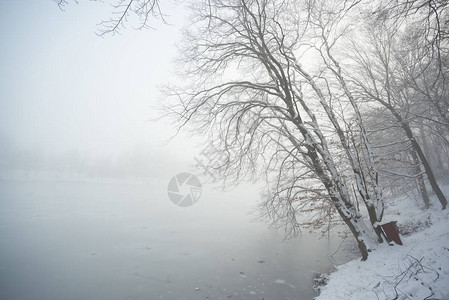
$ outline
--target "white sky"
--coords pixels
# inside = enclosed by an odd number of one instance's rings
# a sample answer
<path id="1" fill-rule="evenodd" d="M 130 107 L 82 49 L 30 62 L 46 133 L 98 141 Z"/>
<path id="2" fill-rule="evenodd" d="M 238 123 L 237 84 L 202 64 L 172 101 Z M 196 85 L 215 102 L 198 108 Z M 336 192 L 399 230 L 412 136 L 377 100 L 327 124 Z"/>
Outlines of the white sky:
<path id="1" fill-rule="evenodd" d="M 114 157 L 121 151 L 132 148 L 138 143 L 158 147 L 171 133 L 167 126 L 149 121 L 155 114 L 152 108 L 160 96 L 157 86 L 172 79 L 172 61 L 177 53 L 174 44 L 180 37 L 179 28 L 182 23 L 181 7 L 177 11 L 169 8 L 171 26 L 156 23 L 157 30 L 133 31 L 130 26 L 119 35 L 100 38 L 96 34 L 98 22 L 111 16 L 112 8 L 106 3 L 83 0 L 77 5 L 72 3 L 62 12 L 52 0 L 36 1 L 16 1 L 0 0 L 0 132 L 9 136 L 23 147 L 38 147 L 47 152 L 60 152 L 75 149 L 95 155 Z M 182 145 L 188 152 L 192 147 L 181 140 L 169 146 L 172 150 Z"/>

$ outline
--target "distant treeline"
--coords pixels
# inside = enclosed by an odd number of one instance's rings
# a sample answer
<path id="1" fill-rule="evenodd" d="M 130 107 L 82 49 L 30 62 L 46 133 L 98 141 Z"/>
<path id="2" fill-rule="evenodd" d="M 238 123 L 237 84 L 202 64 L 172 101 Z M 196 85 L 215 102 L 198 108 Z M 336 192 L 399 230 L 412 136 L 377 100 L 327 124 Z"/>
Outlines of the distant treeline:
<path id="1" fill-rule="evenodd" d="M 170 171 L 173 166 L 168 160 L 160 157 L 160 154 L 153 149 L 143 146 L 135 146 L 134 149 L 127 151 L 122 151 L 117 157 L 113 158 L 105 156 L 93 155 L 77 150 L 73 149 L 54 154 L 50 154 L 43 150 L 38 148 L 27 148 L 18 146 L 10 139 L 2 137 L 0 151 L 0 173 L 12 173 L 27 176 L 42 174 L 42 173 L 68 176 L 73 177 L 95 177 L 118 178 L 146 178 L 162 176 L 166 173 L 172 174 L 175 171 Z"/>

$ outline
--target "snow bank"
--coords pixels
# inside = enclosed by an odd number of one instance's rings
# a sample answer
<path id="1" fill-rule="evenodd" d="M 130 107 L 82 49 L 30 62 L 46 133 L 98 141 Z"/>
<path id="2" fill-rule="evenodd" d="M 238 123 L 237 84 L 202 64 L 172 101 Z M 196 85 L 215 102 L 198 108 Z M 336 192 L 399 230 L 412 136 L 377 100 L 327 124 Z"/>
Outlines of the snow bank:
<path id="1" fill-rule="evenodd" d="M 433 201 L 434 207 L 426 211 L 421 210 L 416 203 L 409 199 L 398 199 L 388 207 L 388 214 L 387 219 L 397 221 L 404 235 L 400 236 L 405 246 L 389 246 L 385 243 L 372 252 L 366 262 L 355 260 L 338 267 L 336 272 L 331 274 L 328 284 L 322 288 L 321 295 L 314 299 L 320 300 L 351 299 L 362 299 L 367 300 L 376 299 L 449 299 L 449 210 L 441 211 L 437 205 L 437 201 Z"/>

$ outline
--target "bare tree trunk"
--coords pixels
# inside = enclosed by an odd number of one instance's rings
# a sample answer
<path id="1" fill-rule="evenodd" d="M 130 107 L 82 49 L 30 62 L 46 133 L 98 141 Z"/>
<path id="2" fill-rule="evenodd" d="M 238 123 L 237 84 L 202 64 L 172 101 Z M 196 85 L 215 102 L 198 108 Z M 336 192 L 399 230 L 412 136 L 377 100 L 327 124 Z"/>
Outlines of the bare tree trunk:
<path id="1" fill-rule="evenodd" d="M 425 185 L 424 177 L 422 173 L 421 166 L 420 168 L 421 163 L 415 151 L 412 150 L 411 153 L 412 158 L 415 165 L 415 170 L 416 174 L 418 174 L 417 180 L 418 184 L 418 189 L 424 202 L 425 208 L 428 209 L 430 205 L 430 202 L 426 186 Z"/>
<path id="2" fill-rule="evenodd" d="M 359 221 L 360 219 L 344 188 L 344 187 L 338 179 L 334 177 L 330 178 L 326 175 L 319 162 L 319 158 L 314 148 L 310 147 L 309 150 L 308 155 L 311 159 L 315 168 L 315 172 L 321 180 L 329 193 L 332 202 L 343 220 L 348 227 L 355 238 L 360 252 L 362 256 L 362 262 L 368 259 L 368 249 L 361 226 L 364 226 Z M 335 183 L 332 179 L 336 179 Z"/>
<path id="3" fill-rule="evenodd" d="M 343 215 L 341 210 L 338 210 L 339 213 L 343 220 L 350 230 L 353 235 L 356 239 L 358 247 L 359 250 L 362 256 L 362 261 L 366 261 L 368 257 L 368 250 L 367 246 L 362 238 L 360 230 L 358 228 L 358 219 L 353 219 L 346 217 L 345 217 L 344 213 Z"/>
<path id="4" fill-rule="evenodd" d="M 379 102 L 385 106 L 394 116 L 403 129 L 407 137 L 410 141 L 412 145 L 412 149 L 419 158 L 423 166 L 428 178 L 428 180 L 433 190 L 437 196 L 442 206 L 442 210 L 446 209 L 447 203 L 447 199 L 446 199 L 437 182 L 431 167 L 422 149 L 416 139 L 410 127 L 410 126 L 392 106 L 384 101 L 378 98 Z"/>
<path id="5" fill-rule="evenodd" d="M 310 142 L 306 146 L 308 152 L 303 154 L 304 158 L 311 161 L 313 167 L 313 171 L 320 180 L 326 189 L 331 201 L 341 217 L 350 230 L 357 242 L 359 250 L 362 256 L 364 262 L 368 257 L 368 250 L 366 233 L 363 222 L 358 223 L 361 218 L 353 204 L 342 179 L 336 168 L 334 163 L 331 158 L 330 153 L 327 152 L 327 144 L 325 140 L 321 140 L 322 144 L 318 145 L 317 141 L 312 137 L 308 131 L 302 124 L 301 117 L 298 115 L 293 121 L 303 136 L 305 140 Z M 289 138 L 295 147 L 299 147 L 293 138 Z M 308 109 L 307 105 L 303 104 L 305 109 Z M 318 132 L 317 126 L 315 131 Z M 320 157 L 324 158 L 321 161 Z M 312 116 L 314 114 L 310 112 Z"/>
<path id="6" fill-rule="evenodd" d="M 404 131 L 406 136 L 410 141 L 412 145 L 412 149 L 416 154 L 421 162 L 427 175 L 430 184 L 433 190 L 437 196 L 442 206 L 442 210 L 446 209 L 447 201 L 437 182 L 433 172 L 430 164 L 427 159 L 425 154 L 414 135 L 410 126 L 408 122 L 405 120 L 403 118 L 391 103 L 390 96 L 388 96 L 389 100 L 387 101 L 378 96 L 372 94 L 364 85 L 359 83 L 363 89 L 367 92 L 368 96 L 377 101 L 390 111 L 395 118 L 398 123 Z M 388 67 L 385 68 L 388 70 Z"/>
<path id="7" fill-rule="evenodd" d="M 442 206 L 442 210 L 446 209 L 447 203 L 447 199 L 446 199 L 437 182 L 430 165 L 427 160 L 420 146 L 415 139 L 414 139 L 412 135 L 410 138 L 414 149 L 415 149 L 417 153 L 420 158 L 427 175 L 429 182 L 430 183 Z M 410 132 L 411 134 L 411 129 Z"/>
<path id="8" fill-rule="evenodd" d="M 359 107 L 348 86 L 344 77 L 339 63 L 336 58 L 332 55 L 331 50 L 332 46 L 329 44 L 325 26 L 320 22 L 321 36 L 325 50 L 320 52 L 325 64 L 332 72 L 341 86 L 344 93 L 347 97 L 352 107 L 356 117 L 362 141 L 368 158 L 369 180 L 373 189 L 373 196 L 367 188 L 367 180 L 364 175 L 362 170 L 360 161 L 357 160 L 347 141 L 342 129 L 341 129 L 333 112 L 328 106 L 325 101 L 321 101 L 322 105 L 325 109 L 330 119 L 333 124 L 341 143 L 345 150 L 354 174 L 358 191 L 367 209 L 371 224 L 377 236 L 379 244 L 383 242 L 382 231 L 378 224 L 382 219 L 384 210 L 384 206 L 381 189 L 378 183 L 378 174 L 374 159 L 374 154 L 366 133 Z M 353 149 L 355 153 L 359 150 Z M 326 58 L 326 54 L 329 59 L 329 62 Z"/>
<path id="9" fill-rule="evenodd" d="M 428 209 L 430 205 L 430 202 L 427 190 L 423 176 L 424 175 L 419 175 L 418 180 L 418 188 L 424 201 L 425 209 Z"/>
<path id="10" fill-rule="evenodd" d="M 437 166 L 443 170 L 444 170 L 444 161 L 442 157 L 443 156 L 442 153 L 443 145 L 441 145 L 440 141 L 437 140 L 435 136 L 432 140 L 432 146 L 434 149 L 435 157 L 434 164 L 434 166 L 436 161 L 436 166 Z M 428 155 L 427 157 L 429 157 Z"/>
<path id="11" fill-rule="evenodd" d="M 401 124 L 401 126 L 404 130 L 407 136 L 410 140 L 412 144 L 413 149 L 416 153 L 421 161 L 427 175 L 430 184 L 442 206 L 442 210 L 446 209 L 447 204 L 447 200 L 444 195 L 439 186 L 434 175 L 431 167 L 424 153 L 419 144 L 414 136 L 412 131 L 408 123 L 404 122 L 399 114 L 391 107 L 389 107 L 390 110 Z"/>

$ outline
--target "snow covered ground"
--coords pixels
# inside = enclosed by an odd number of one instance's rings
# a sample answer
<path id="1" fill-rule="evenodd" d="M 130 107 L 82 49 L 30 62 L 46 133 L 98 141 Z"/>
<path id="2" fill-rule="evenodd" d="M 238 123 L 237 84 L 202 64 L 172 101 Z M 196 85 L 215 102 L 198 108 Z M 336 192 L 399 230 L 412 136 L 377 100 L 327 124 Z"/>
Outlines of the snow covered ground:
<path id="1" fill-rule="evenodd" d="M 386 221 L 398 221 L 398 225 L 403 233 L 401 237 L 404 246 L 395 245 L 390 247 L 386 244 L 379 246 L 377 250 L 371 253 L 366 262 L 355 260 L 338 267 L 337 271 L 331 274 L 328 284 L 323 289 L 317 300 L 354 299 L 374 300 L 383 299 L 449 299 L 449 209 L 442 211 L 437 200 L 433 199 L 433 206 L 427 211 L 420 209 L 418 204 L 414 199 L 396 199 L 389 204 L 386 213 Z M 449 195 L 447 187 L 445 195 Z"/>

